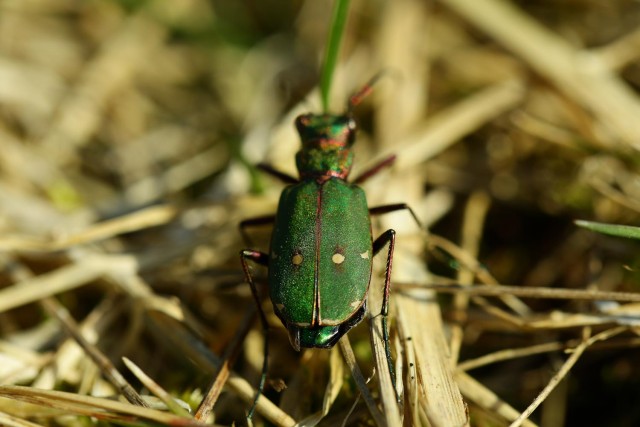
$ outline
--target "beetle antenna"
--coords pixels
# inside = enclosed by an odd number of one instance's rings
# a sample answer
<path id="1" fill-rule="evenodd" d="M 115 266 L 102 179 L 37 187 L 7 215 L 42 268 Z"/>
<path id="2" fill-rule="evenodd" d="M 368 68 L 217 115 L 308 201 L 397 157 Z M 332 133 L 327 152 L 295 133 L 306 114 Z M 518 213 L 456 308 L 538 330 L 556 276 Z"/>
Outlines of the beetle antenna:
<path id="1" fill-rule="evenodd" d="M 389 76 L 391 71 L 387 69 L 388 70 L 383 70 L 374 75 L 364 86 L 349 98 L 347 105 L 347 115 L 351 115 L 354 107 L 358 105 L 368 96 L 372 93 L 374 85 L 376 85 L 382 77 Z"/>

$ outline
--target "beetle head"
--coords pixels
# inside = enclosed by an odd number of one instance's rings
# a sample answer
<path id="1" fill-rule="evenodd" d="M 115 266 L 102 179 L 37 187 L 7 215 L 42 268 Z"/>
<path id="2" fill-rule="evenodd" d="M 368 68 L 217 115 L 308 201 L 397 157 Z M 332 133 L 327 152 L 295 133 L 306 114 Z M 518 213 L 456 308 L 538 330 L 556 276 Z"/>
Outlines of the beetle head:
<path id="1" fill-rule="evenodd" d="M 298 117 L 295 123 L 301 138 L 302 148 L 296 155 L 296 160 L 299 172 L 302 178 L 312 178 L 322 181 L 335 177 L 345 180 L 350 171 L 353 160 L 352 145 L 355 140 L 356 126 L 355 121 L 348 115 L 337 116 L 326 114 L 319 115 L 313 114 L 306 114 Z"/>
<path id="2" fill-rule="evenodd" d="M 356 124 L 353 118 L 349 115 L 343 115 L 339 116 L 327 114 L 305 114 L 297 117 L 295 123 L 303 144 L 303 146 L 313 146 L 322 145 L 340 147 L 344 148 L 352 145 L 355 139 L 356 128 Z"/>

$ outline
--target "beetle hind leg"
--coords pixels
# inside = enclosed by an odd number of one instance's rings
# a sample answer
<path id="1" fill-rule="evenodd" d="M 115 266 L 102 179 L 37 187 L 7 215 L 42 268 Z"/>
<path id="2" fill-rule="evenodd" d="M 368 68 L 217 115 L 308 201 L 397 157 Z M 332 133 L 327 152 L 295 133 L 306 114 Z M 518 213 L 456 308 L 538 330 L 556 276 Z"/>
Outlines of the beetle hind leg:
<path id="1" fill-rule="evenodd" d="M 388 243 L 388 248 L 386 264 L 383 297 L 382 305 L 380 315 L 382 316 L 383 336 L 386 357 L 389 371 L 396 396 L 398 400 L 400 399 L 396 387 L 396 382 L 395 373 L 391 356 L 389 340 L 389 331 L 387 319 L 388 315 L 392 264 L 396 233 L 394 229 L 388 229 L 373 242 L 373 253 L 375 257 Z"/>
<path id="2" fill-rule="evenodd" d="M 255 410 L 259 397 L 263 392 L 266 379 L 268 364 L 268 324 L 260 299 L 253 277 L 249 269 L 248 260 L 264 266 L 268 266 L 268 255 L 261 252 L 249 249 L 245 249 L 240 252 L 240 258 L 245 278 L 249 285 L 256 305 L 263 330 L 264 342 L 264 358 L 261 376 L 256 395 L 253 403 L 246 418 L 251 419 Z"/>

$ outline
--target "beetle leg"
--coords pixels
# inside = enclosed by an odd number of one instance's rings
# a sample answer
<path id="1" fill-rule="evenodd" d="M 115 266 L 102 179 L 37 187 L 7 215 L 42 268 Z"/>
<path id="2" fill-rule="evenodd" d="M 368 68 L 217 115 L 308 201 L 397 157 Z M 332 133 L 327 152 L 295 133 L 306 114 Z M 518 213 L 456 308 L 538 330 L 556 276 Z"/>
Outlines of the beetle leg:
<path id="1" fill-rule="evenodd" d="M 264 357 L 262 371 L 260 380 L 255 398 L 251 408 L 247 416 L 250 420 L 254 412 L 259 398 L 263 391 L 266 379 L 267 372 L 268 350 L 268 323 L 264 312 L 261 303 L 253 277 L 249 269 L 248 262 L 249 260 L 264 266 L 268 266 L 268 255 L 261 252 L 249 249 L 245 249 L 240 252 L 240 258 L 246 281 L 248 282 L 256 305 L 263 330 L 264 342 Z"/>
<path id="2" fill-rule="evenodd" d="M 272 215 L 268 215 L 252 218 L 246 219 L 240 222 L 238 227 L 243 239 L 246 245 L 252 246 L 252 241 L 250 237 L 246 232 L 246 228 L 250 227 L 257 226 L 272 224 L 275 219 L 275 215 L 271 214 Z"/>
<path id="3" fill-rule="evenodd" d="M 265 163 L 259 163 L 256 167 L 264 172 L 273 176 L 280 180 L 284 183 L 289 184 L 294 184 L 299 182 L 299 180 L 292 176 L 280 171 L 276 169 L 270 165 Z"/>
<path id="4" fill-rule="evenodd" d="M 353 184 L 360 184 L 364 182 L 381 171 L 384 168 L 392 166 L 396 159 L 396 155 L 390 155 L 361 174 L 352 181 L 350 182 Z"/>
<path id="5" fill-rule="evenodd" d="M 381 311 L 383 330 L 383 338 L 385 346 L 385 352 L 392 382 L 397 399 L 399 400 L 399 396 L 396 389 L 396 380 L 391 357 L 389 338 L 389 331 L 387 321 L 389 303 L 391 276 L 393 255 L 395 244 L 395 239 L 396 233 L 394 229 L 389 229 L 377 238 L 373 243 L 373 251 L 374 257 L 388 242 L 388 248 L 385 275 L 383 298 Z"/>
<path id="6" fill-rule="evenodd" d="M 380 215 L 397 211 L 402 210 L 408 210 L 412 216 L 419 228 L 422 228 L 422 224 L 415 213 L 410 206 L 405 203 L 397 203 L 399 204 L 394 204 L 378 206 L 369 208 L 370 215 Z"/>
<path id="7" fill-rule="evenodd" d="M 388 309 L 390 286 L 390 282 L 392 266 L 393 255 L 395 244 L 396 231 L 390 228 L 376 239 L 373 244 L 373 254 L 376 255 L 388 242 L 389 246 L 387 257 L 385 276 L 383 300 L 382 309 L 380 314 L 386 317 L 388 313 Z"/>

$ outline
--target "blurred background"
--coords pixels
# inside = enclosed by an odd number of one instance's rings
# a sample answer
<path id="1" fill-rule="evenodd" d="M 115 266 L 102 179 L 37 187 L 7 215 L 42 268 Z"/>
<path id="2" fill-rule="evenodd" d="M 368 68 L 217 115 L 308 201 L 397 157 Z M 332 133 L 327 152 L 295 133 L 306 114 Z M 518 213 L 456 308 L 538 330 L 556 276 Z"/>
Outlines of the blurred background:
<path id="1" fill-rule="evenodd" d="M 193 318 L 186 322 L 214 354 L 223 354 L 253 302 L 236 253 L 246 245 L 236 227 L 241 220 L 274 212 L 282 184 L 256 171 L 253 165 L 265 161 L 294 176 L 298 139 L 292 123 L 297 114 L 320 110 L 317 85 L 333 3 L 325 1 L 116 0 L 1 0 L 0 5 L 0 263 L 0 382 L 100 395 L 116 393 L 81 352 L 64 354 L 65 332 L 40 300 L 53 294 L 119 369 L 124 354 L 175 396 L 197 406 L 211 378 L 189 354 L 164 341 L 168 332 L 149 318 L 169 312 L 155 299 L 184 307 Z M 574 225 L 575 218 L 630 225 L 640 224 L 640 3 L 631 0 L 483 1 L 353 0 L 331 97 L 331 112 L 343 113 L 348 97 L 379 71 L 387 73 L 356 112 L 359 129 L 354 176 L 392 152 L 398 155 L 396 166 L 365 183 L 370 205 L 407 202 L 432 234 L 456 243 L 477 264 L 476 270 L 417 231 L 409 215 L 397 213 L 374 223 L 375 236 L 388 227 L 399 231 L 394 285 L 434 282 L 488 283 L 478 272 L 489 272 L 497 284 L 638 292 L 638 243 L 595 234 Z M 469 370 L 473 377 L 518 411 L 524 410 L 566 360 L 565 348 L 575 347 L 587 326 L 595 333 L 617 326 L 625 328 L 613 338 L 589 348 L 531 420 L 541 426 L 631 426 L 640 424 L 637 306 L 550 299 L 526 300 L 519 327 L 459 297 L 440 296 L 443 332 L 459 362 L 503 350 L 547 344 L 548 349 Z M 278 319 L 269 311 L 272 332 L 269 379 L 265 394 L 296 420 L 321 409 L 329 356 L 321 351 L 293 352 Z M 246 339 L 234 370 L 255 387 L 262 361 L 262 335 L 257 322 Z M 218 423 L 229 425 L 247 410 L 246 398 L 224 391 L 214 412 Z M 474 426 L 509 425 L 503 416 L 462 390 Z M 59 288 L 47 280 L 28 296 L 20 284 L 74 265 L 87 276 L 63 279 Z M 356 387 L 347 381 L 324 426 L 341 424 L 355 399 Z M 372 365 L 366 326 L 349 334 L 366 376 Z M 267 251 L 270 229 L 264 226 L 250 232 L 253 248 Z M 346 425 L 369 425 L 366 407 L 361 403 Z M 64 424 L 58 416 L 38 414 L 40 424 Z M 5 399 L 0 410 L 28 418 Z M 427 414 L 420 413 L 404 422 L 426 425 Z"/>

